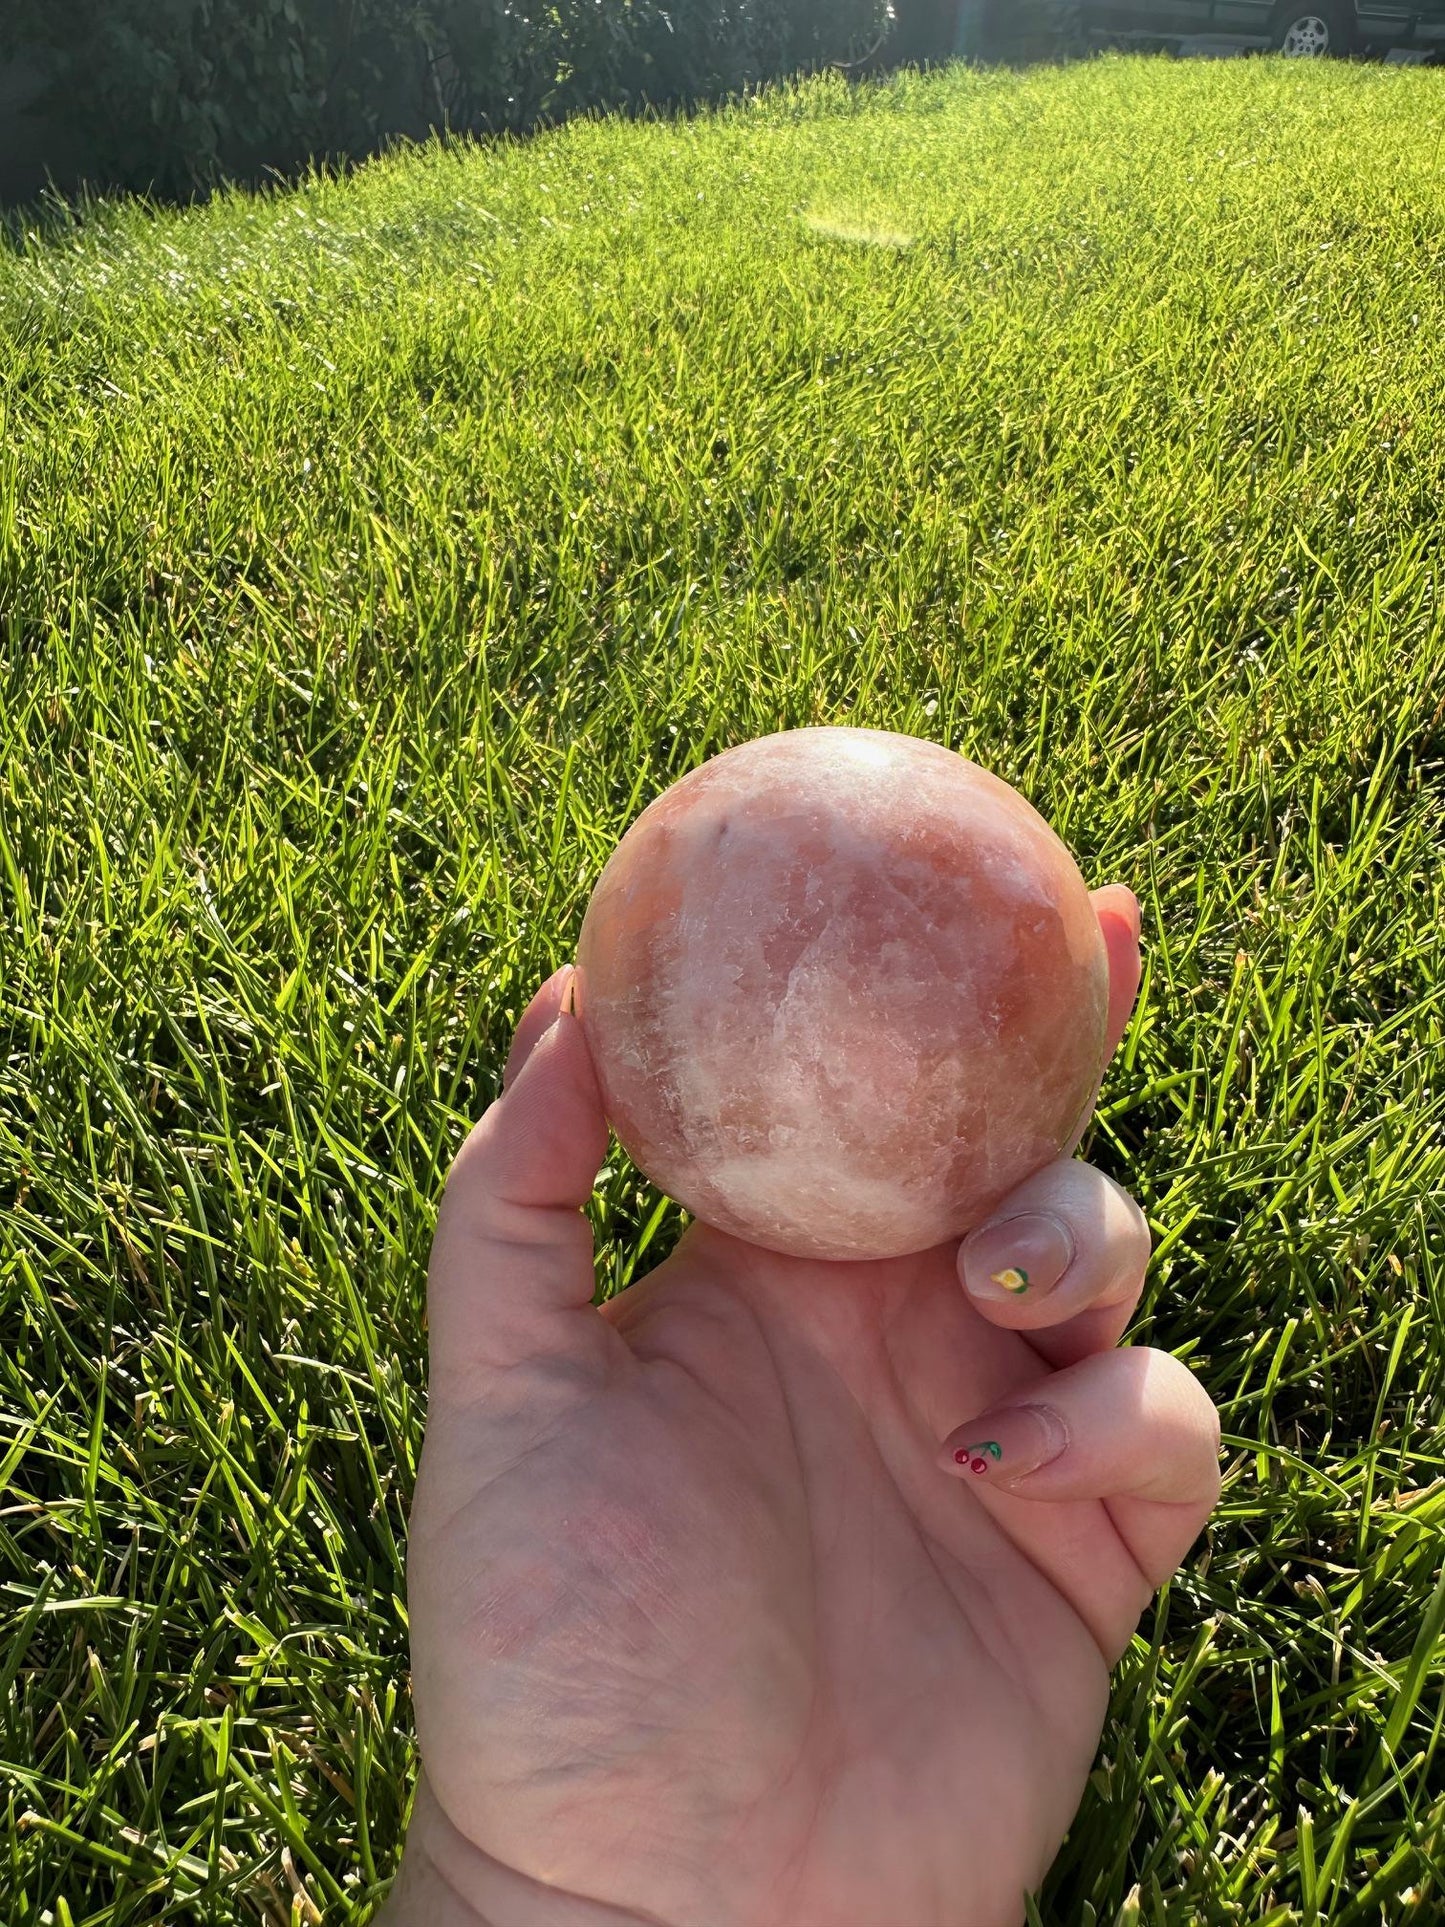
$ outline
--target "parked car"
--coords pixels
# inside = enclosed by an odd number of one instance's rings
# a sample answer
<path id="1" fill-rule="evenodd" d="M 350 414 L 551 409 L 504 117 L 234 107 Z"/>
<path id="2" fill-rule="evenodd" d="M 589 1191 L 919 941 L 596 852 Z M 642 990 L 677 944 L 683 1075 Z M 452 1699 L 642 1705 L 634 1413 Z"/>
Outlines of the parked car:
<path id="1" fill-rule="evenodd" d="M 1445 0 L 1356 0 L 1230 0 L 1155 0 L 1154 4 L 1131 4 L 1126 0 L 1085 0 L 1080 12 L 1086 32 L 1117 38 L 1145 36 L 1156 40 L 1215 35 L 1258 40 L 1291 55 L 1304 57 L 1404 49 L 1439 56 L 1445 55 Z"/>

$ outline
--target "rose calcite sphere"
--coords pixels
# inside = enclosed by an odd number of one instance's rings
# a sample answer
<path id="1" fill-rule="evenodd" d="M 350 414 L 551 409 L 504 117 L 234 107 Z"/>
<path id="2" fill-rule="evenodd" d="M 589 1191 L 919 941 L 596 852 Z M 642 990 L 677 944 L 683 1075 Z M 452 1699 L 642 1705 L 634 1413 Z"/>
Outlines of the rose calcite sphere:
<path id="1" fill-rule="evenodd" d="M 604 868 L 583 920 L 573 992 L 612 1128 L 638 1168 L 708 1224 L 780 1252 L 831 1260 L 901 1256 L 962 1235 L 1028 1174 L 1068 1146 L 1088 1115 L 1103 1069 L 1108 983 L 1106 948 L 1085 884 L 1068 850 L 1031 806 L 1006 783 L 937 744 L 895 734 L 848 728 L 804 728 L 744 743 L 695 769 L 641 812 Z"/>

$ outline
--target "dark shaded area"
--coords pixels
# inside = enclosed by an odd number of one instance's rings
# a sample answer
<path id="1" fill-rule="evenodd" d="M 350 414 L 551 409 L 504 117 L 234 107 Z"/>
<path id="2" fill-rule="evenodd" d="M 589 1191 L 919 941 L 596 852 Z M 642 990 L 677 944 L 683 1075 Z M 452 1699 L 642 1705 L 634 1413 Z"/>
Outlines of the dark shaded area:
<path id="1" fill-rule="evenodd" d="M 440 128 L 473 134 L 522 133 L 593 109 L 635 112 L 700 104 L 791 74 L 834 64 L 850 67 L 889 36 L 886 0 L 636 0 L 626 10 L 588 0 L 553 0 L 546 6 L 502 0 L 124 0 L 80 0 L 60 10 L 41 0 L 13 0 L 0 19 L 0 201 L 32 199 L 49 180 L 64 193 L 84 182 L 182 199 L 223 179 L 247 183 L 299 173 L 310 161 L 361 159 L 397 137 L 424 138 Z M 921 17 L 909 37 L 921 48 L 926 37 Z M 941 19 L 954 1 L 933 0 Z"/>
<path id="2" fill-rule="evenodd" d="M 31 49 L 0 65 L 0 203 L 13 203 L 36 195 L 50 176 L 61 182 L 79 180 L 87 165 L 86 146 L 72 120 L 64 115 L 58 103 L 48 102 L 49 62 Z"/>
<path id="3" fill-rule="evenodd" d="M 315 160 L 339 164 L 365 158 L 397 138 L 423 139 L 440 129 L 469 134 L 522 133 L 597 109 L 637 113 L 703 104 L 787 75 L 833 65 L 856 78 L 963 57 L 1009 61 L 1056 57 L 1077 50 L 1080 9 L 1074 0 L 894 0 L 891 14 L 886 0 L 636 0 L 628 9 L 575 0 L 528 8 L 508 0 L 140 0 L 80 0 L 60 11 L 39 0 L 14 0 L 0 22 L 0 205 L 32 201 L 49 185 L 68 195 L 87 185 L 184 200 L 227 180 L 245 184 L 296 176 Z"/>
<path id="4" fill-rule="evenodd" d="M 926 65 L 957 57 L 1007 62 L 1056 58 L 1083 50 L 1082 9 L 1077 0 L 894 0 L 894 23 L 884 45 L 878 51 L 875 64 L 881 69 L 910 63 Z"/>
<path id="5" fill-rule="evenodd" d="M 955 51 L 960 18 L 980 13 L 979 0 L 895 0 L 893 26 L 878 56 L 879 64 L 925 63 L 949 57 Z"/>

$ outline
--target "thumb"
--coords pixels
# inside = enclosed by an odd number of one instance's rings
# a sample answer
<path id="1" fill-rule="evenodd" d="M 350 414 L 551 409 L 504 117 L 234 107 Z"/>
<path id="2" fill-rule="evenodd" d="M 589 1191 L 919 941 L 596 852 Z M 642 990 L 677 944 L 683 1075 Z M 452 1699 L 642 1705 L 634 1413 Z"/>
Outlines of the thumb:
<path id="1" fill-rule="evenodd" d="M 596 1078 L 580 1024 L 570 1010 L 572 969 L 566 965 L 543 985 L 522 1017 L 508 1061 L 502 1095 L 483 1115 L 459 1151 L 447 1181 L 430 1258 L 428 1292 L 432 1395 L 463 1402 L 484 1394 L 500 1373 L 529 1360 L 552 1359 L 603 1372 L 609 1348 L 623 1342 L 592 1307 L 595 1284 L 591 1228 L 583 1212 L 607 1149 L 608 1131 Z"/>

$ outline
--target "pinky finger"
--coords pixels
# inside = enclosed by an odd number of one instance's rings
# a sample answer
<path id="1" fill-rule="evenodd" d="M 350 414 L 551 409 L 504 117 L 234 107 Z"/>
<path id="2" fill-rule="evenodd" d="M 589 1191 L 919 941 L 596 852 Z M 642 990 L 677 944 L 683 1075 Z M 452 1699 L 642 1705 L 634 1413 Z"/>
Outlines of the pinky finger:
<path id="1" fill-rule="evenodd" d="M 1155 1587 L 1170 1577 L 1219 1499 L 1219 1417 L 1207 1393 L 1188 1368 L 1168 1354 L 1146 1348 L 1128 1347 L 1099 1353 L 1045 1377 L 951 1433 L 939 1450 L 940 1467 L 978 1487 L 988 1486 L 1015 1497 L 1041 1501 L 1103 1500 L 1140 1570 Z"/>

